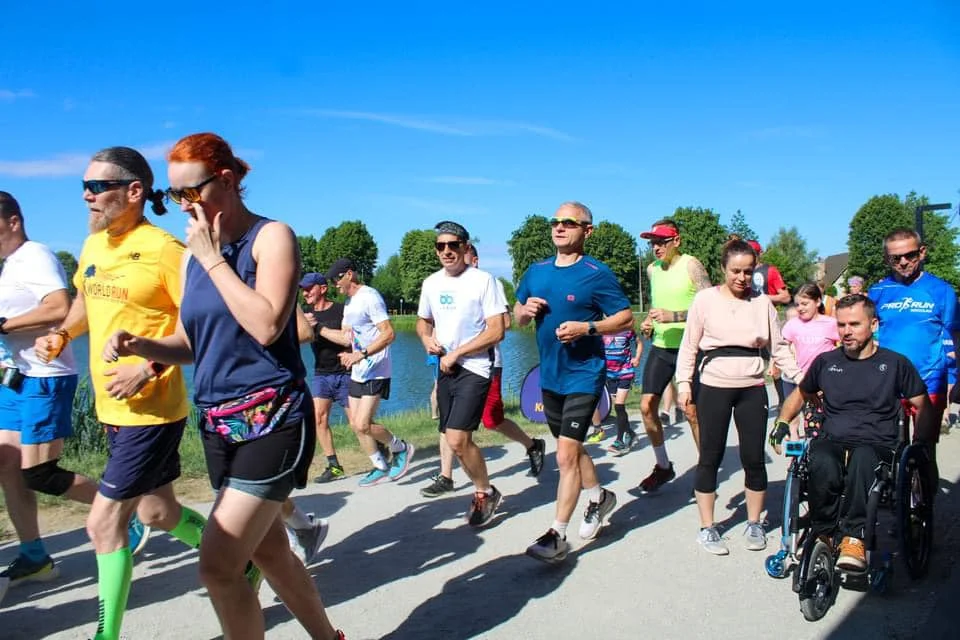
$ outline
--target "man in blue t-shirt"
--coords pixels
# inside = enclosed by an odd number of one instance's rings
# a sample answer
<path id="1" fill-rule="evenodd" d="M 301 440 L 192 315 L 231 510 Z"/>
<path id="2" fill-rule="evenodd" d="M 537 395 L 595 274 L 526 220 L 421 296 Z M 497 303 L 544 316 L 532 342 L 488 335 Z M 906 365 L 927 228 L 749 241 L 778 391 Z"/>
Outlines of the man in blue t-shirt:
<path id="1" fill-rule="evenodd" d="M 552 240 L 557 250 L 556 256 L 529 266 L 519 284 L 514 312 L 518 325 L 523 326 L 535 321 L 540 367 L 544 413 L 552 433 L 557 439 L 557 461 L 560 472 L 555 520 L 551 528 L 527 549 L 527 555 L 549 563 L 561 562 L 567 555 L 566 529 L 577 504 L 582 487 L 589 500 L 579 533 L 582 540 L 594 539 L 599 532 L 603 521 L 616 505 L 616 494 L 600 487 L 592 460 L 583 447 L 584 438 L 605 382 L 605 354 L 602 335 L 620 332 L 634 326 L 629 303 L 613 273 L 604 264 L 584 254 L 584 241 L 593 233 L 592 212 L 579 202 L 567 202 L 560 206 L 551 221 Z"/>
<path id="2" fill-rule="evenodd" d="M 926 249 L 915 230 L 900 227 L 890 232 L 884 240 L 885 260 L 892 271 L 889 276 L 870 288 L 868 296 L 875 302 L 880 325 L 878 335 L 879 345 L 905 355 L 916 367 L 925 383 L 939 425 L 946 404 L 948 369 L 951 365 L 944 344 L 944 336 L 951 336 L 955 342 L 960 334 L 957 309 L 957 296 L 950 284 L 923 270 Z"/>

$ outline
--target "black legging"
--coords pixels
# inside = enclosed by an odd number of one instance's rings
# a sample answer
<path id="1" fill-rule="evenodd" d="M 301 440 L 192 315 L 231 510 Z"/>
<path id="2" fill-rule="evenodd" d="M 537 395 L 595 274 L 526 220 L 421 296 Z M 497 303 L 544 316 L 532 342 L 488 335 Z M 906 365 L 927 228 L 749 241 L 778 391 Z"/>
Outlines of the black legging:
<path id="1" fill-rule="evenodd" d="M 764 458 L 764 446 L 768 413 L 768 402 L 766 388 L 762 385 L 740 388 L 719 388 L 701 384 L 696 403 L 700 426 L 700 451 L 695 480 L 695 491 L 702 493 L 712 493 L 716 491 L 718 470 L 724 455 L 732 412 L 739 436 L 741 462 L 745 475 L 745 488 L 755 491 L 764 491 L 767 487 L 767 476 Z"/>

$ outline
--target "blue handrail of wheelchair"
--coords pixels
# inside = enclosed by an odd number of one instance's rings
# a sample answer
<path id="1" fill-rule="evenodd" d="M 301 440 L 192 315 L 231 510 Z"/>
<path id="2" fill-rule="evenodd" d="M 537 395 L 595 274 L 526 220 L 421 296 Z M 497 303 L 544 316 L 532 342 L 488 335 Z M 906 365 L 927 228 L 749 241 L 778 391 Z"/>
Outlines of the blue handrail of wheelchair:
<path id="1" fill-rule="evenodd" d="M 804 438 L 797 440 L 789 440 L 785 442 L 785 455 L 788 457 L 802 457 L 804 454 L 808 446 L 808 439 Z"/>

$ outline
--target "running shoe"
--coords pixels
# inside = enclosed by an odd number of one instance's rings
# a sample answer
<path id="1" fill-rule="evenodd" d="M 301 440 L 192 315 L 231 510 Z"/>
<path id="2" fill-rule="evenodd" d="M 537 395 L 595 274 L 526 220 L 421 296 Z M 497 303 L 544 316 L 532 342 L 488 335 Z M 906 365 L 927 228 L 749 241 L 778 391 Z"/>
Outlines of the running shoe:
<path id="1" fill-rule="evenodd" d="M 669 413 L 664 412 L 659 413 L 659 418 L 662 426 L 671 426 L 671 422 Z"/>
<path id="2" fill-rule="evenodd" d="M 404 449 L 398 452 L 393 452 L 393 459 L 389 468 L 388 475 L 390 480 L 396 480 L 404 476 L 407 472 L 411 461 L 415 452 L 415 448 L 413 444 L 404 441 Z"/>
<path id="3" fill-rule="evenodd" d="M 391 452 L 389 446 L 376 440 L 377 451 L 382 455 L 384 461 L 389 464 L 391 459 Z"/>
<path id="4" fill-rule="evenodd" d="M 146 545 L 151 531 L 151 528 L 143 524 L 135 512 L 128 523 L 128 529 L 129 547 L 132 555 L 135 556 L 141 552 Z"/>
<path id="5" fill-rule="evenodd" d="M 675 408 L 675 418 L 674 425 L 679 424 L 685 420 L 685 416 L 682 410 L 678 407 L 679 408 Z"/>
<path id="6" fill-rule="evenodd" d="M 866 561 L 865 546 L 863 541 L 857 538 L 847 536 L 843 538 L 839 546 L 839 556 L 836 562 L 836 567 L 842 571 L 854 573 L 858 573 L 863 572 L 866 568 Z"/>
<path id="7" fill-rule="evenodd" d="M 59 576 L 59 568 L 49 555 L 39 562 L 31 560 L 23 555 L 18 555 L 4 571 L 0 572 L 0 580 L 7 579 L 9 586 L 13 587 L 30 582 L 44 582 L 52 580 Z"/>
<path id="8" fill-rule="evenodd" d="M 604 488 L 601 491 L 601 498 L 600 503 L 589 501 L 584 513 L 584 517 L 579 532 L 580 538 L 584 540 L 591 540 L 596 538 L 600 531 L 603 524 L 603 520 L 610 514 L 617 504 L 617 499 L 615 493 Z"/>
<path id="9" fill-rule="evenodd" d="M 527 451 L 527 455 L 529 459 L 530 468 L 527 474 L 530 477 L 538 477 L 543 468 L 545 453 L 545 440 L 534 437 L 532 446 Z"/>
<path id="10" fill-rule="evenodd" d="M 607 451 L 616 457 L 620 457 L 626 454 L 631 450 L 636 439 L 636 435 L 633 431 L 629 431 L 617 438 L 612 444 L 607 447 Z"/>
<path id="11" fill-rule="evenodd" d="M 669 481 L 673 480 L 676 476 L 672 462 L 668 468 L 664 469 L 656 465 L 650 475 L 645 478 L 639 485 L 642 492 L 647 493 L 654 492 Z"/>
<path id="12" fill-rule="evenodd" d="M 435 498 L 447 493 L 454 491 L 454 484 L 452 480 L 438 473 L 433 477 L 430 485 L 421 489 L 420 492 L 423 497 L 430 498 Z"/>
<path id="13" fill-rule="evenodd" d="M 746 541 L 746 549 L 755 551 L 764 550 L 767 545 L 766 535 L 763 527 L 760 522 L 748 522 L 744 534 Z"/>
<path id="14" fill-rule="evenodd" d="M 585 438 L 585 442 L 590 443 L 598 443 L 605 439 L 605 432 L 601 426 L 593 426 L 588 433 Z"/>
<path id="15" fill-rule="evenodd" d="M 475 493 L 467 518 L 468 523 L 472 526 L 476 527 L 480 527 L 484 526 L 490 522 L 503 499 L 502 495 L 496 488 L 491 485 L 491 493 L 479 492 Z"/>
<path id="16" fill-rule="evenodd" d="M 374 468 L 363 477 L 358 483 L 360 487 L 370 487 L 387 481 L 390 479 L 387 470 L 382 470 Z"/>
<path id="17" fill-rule="evenodd" d="M 288 538 L 291 530 L 298 546 L 294 550 L 306 567 L 315 561 L 321 547 L 329 532 L 329 525 L 327 520 L 316 518 L 314 513 L 307 513 L 307 517 L 310 523 L 310 527 L 301 529 L 288 528 Z M 302 549 L 302 556 L 299 551 Z"/>
<path id="18" fill-rule="evenodd" d="M 729 549 L 723 541 L 716 527 L 711 526 L 700 530 L 698 538 L 698 542 L 706 551 L 715 555 L 719 555 L 724 556 L 729 554 Z"/>
<path id="19" fill-rule="evenodd" d="M 345 472 L 341 465 L 328 465 L 321 475 L 315 478 L 314 482 L 319 484 L 326 483 L 345 477 Z"/>
<path id="20" fill-rule="evenodd" d="M 529 556 L 540 561 L 552 564 L 561 562 L 566 558 L 569 548 L 565 538 L 561 538 L 557 531 L 551 528 L 531 545 L 527 548 L 526 553 Z"/>
<path id="21" fill-rule="evenodd" d="M 250 561 L 248 561 L 244 574 L 245 578 L 251 586 L 256 594 L 258 594 L 263 581 L 262 571 L 254 564 Z"/>

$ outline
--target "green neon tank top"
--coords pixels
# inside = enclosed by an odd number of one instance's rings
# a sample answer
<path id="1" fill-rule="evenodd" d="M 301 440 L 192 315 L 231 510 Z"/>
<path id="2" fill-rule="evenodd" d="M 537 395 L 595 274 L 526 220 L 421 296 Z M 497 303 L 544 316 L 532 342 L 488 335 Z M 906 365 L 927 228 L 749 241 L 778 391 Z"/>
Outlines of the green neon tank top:
<path id="1" fill-rule="evenodd" d="M 681 254 L 668 269 L 662 269 L 660 261 L 655 262 L 651 271 L 651 307 L 675 311 L 687 311 L 691 305 L 697 290 L 695 285 L 689 276 L 689 263 L 691 256 Z M 654 322 L 653 346 L 674 349 L 679 348 L 686 322 L 668 323 L 658 323 Z"/>

